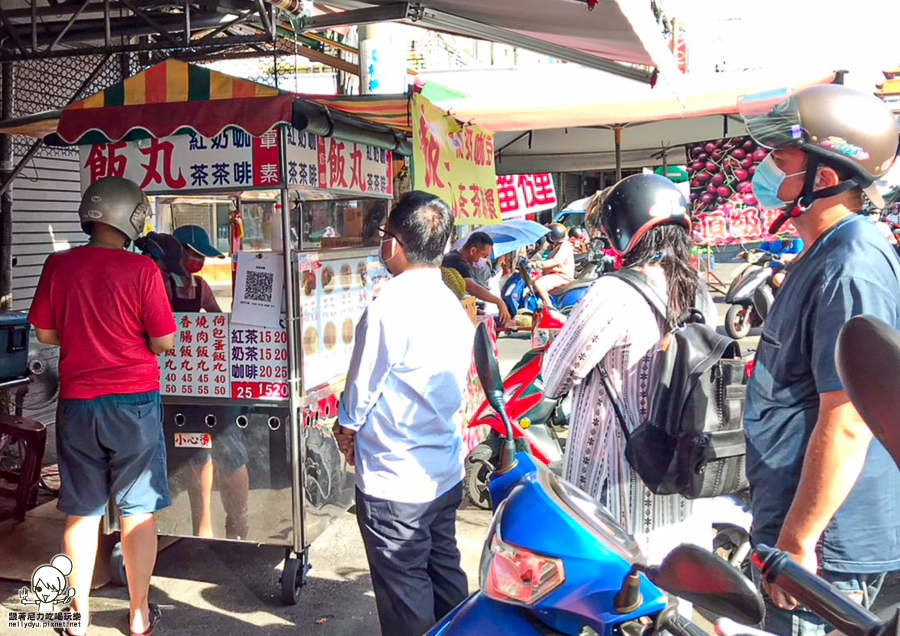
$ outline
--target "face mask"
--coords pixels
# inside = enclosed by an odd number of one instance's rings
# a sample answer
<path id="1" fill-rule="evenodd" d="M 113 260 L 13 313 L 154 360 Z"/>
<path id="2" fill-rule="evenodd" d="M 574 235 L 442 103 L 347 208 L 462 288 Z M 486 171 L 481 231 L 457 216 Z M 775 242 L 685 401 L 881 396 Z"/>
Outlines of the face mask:
<path id="1" fill-rule="evenodd" d="M 188 255 L 185 259 L 183 263 L 184 267 L 189 273 L 193 274 L 198 273 L 202 270 L 204 263 L 204 258 L 200 257 L 196 257 L 192 255 Z"/>
<path id="2" fill-rule="evenodd" d="M 394 240 L 390 238 L 383 239 L 378 252 L 378 256 L 379 260 L 386 270 L 393 276 L 395 274 L 390 269 L 388 264 L 396 255 L 396 251 L 392 251 L 390 255 L 386 259 L 383 255 L 385 243 Z"/>
<path id="3" fill-rule="evenodd" d="M 480 269 L 485 269 L 489 267 L 489 260 L 486 258 L 480 258 L 474 263 L 474 267 Z"/>
<path id="4" fill-rule="evenodd" d="M 753 193 L 760 205 L 766 209 L 775 209 L 782 208 L 790 203 L 778 198 L 778 191 L 786 178 L 802 174 L 802 171 L 788 175 L 776 165 L 773 157 L 770 153 L 758 166 L 751 182 Z"/>

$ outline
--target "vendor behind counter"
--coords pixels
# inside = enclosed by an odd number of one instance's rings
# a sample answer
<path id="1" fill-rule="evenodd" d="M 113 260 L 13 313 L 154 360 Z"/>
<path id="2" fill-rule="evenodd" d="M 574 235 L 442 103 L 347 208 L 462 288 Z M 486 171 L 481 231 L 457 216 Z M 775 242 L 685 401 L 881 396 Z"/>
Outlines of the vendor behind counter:
<path id="1" fill-rule="evenodd" d="M 212 246 L 205 231 L 197 226 L 184 226 L 177 229 L 173 235 L 152 232 L 136 241 L 136 245 L 144 254 L 153 258 L 163 275 L 167 294 L 173 312 L 199 312 L 222 313 L 209 284 L 197 274 L 203 267 L 206 256 L 225 257 Z"/>

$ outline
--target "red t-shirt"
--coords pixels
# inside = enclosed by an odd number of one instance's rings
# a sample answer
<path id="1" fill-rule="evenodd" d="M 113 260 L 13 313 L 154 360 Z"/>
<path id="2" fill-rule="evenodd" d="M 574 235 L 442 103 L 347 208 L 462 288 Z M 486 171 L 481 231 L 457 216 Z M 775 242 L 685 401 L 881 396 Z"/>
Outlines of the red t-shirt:
<path id="1" fill-rule="evenodd" d="M 160 271 L 152 260 L 144 256 L 122 250 L 84 246 L 51 255 L 46 260 L 29 314 L 29 322 L 39 329 L 56 330 L 60 343 L 60 399 L 87 399 L 107 395 L 142 393 L 160 389 L 157 359 L 148 346 L 148 337 L 162 337 L 175 332 L 176 328 Z"/>

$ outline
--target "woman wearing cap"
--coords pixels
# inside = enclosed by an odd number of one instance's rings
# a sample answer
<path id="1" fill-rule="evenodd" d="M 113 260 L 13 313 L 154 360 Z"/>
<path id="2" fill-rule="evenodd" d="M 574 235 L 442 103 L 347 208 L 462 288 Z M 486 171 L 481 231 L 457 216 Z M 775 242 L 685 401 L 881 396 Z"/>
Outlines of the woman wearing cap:
<path id="1" fill-rule="evenodd" d="M 182 265 L 186 272 L 183 276 L 173 272 L 167 281 L 173 312 L 198 312 L 202 310 L 214 313 L 222 312 L 209 285 L 199 274 L 203 267 L 206 257 L 224 258 L 224 254 L 213 247 L 205 230 L 195 225 L 185 225 L 174 230 L 174 238 L 178 240 L 183 247 Z"/>

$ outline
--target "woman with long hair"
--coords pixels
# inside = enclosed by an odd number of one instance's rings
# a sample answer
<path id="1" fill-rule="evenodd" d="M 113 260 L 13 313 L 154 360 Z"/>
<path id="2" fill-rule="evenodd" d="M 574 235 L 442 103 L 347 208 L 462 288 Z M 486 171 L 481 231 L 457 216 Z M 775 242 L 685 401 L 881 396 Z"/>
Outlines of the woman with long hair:
<path id="1" fill-rule="evenodd" d="M 646 420 L 657 381 L 657 365 L 666 336 L 695 308 L 713 325 L 717 313 L 708 292 L 690 263 L 690 218 L 684 197 L 671 181 L 656 175 L 634 175 L 595 195 L 588 207 L 587 221 L 589 229 L 599 228 L 623 260 L 623 267 L 641 274 L 668 304 L 664 320 L 634 287 L 613 275 L 599 278 L 577 306 L 545 357 L 543 371 L 545 396 L 559 397 L 573 391 L 573 403 L 563 477 L 602 503 L 636 539 L 649 562 L 658 562 L 677 544 L 686 541 L 711 543 L 712 529 L 703 506 L 678 495 L 658 496 L 651 493 L 625 459 L 625 439 L 598 368 L 602 366 L 623 409 L 627 428 L 632 431 Z"/>

